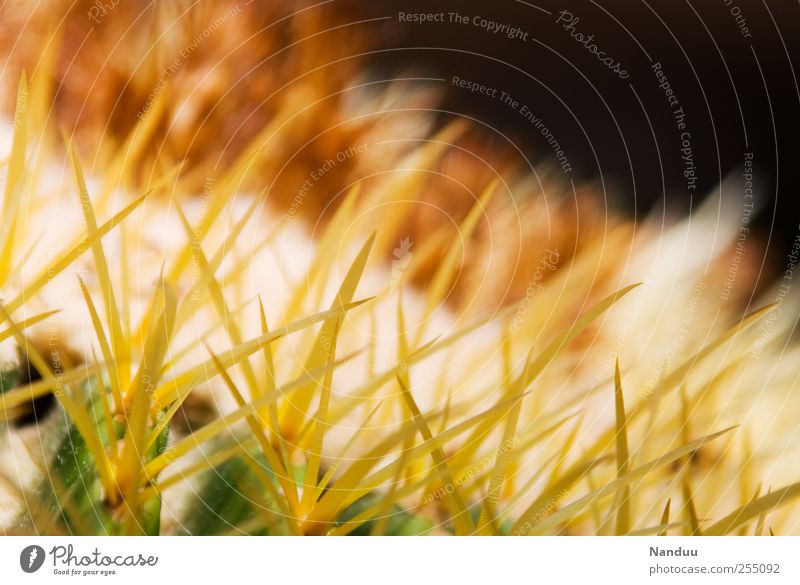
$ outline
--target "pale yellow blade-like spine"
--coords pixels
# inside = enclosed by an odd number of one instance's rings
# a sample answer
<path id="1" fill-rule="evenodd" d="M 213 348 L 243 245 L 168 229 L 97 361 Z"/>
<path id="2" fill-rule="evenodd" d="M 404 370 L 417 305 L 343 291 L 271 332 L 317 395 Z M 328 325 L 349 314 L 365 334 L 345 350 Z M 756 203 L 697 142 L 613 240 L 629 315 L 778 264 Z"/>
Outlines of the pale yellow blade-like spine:
<path id="1" fill-rule="evenodd" d="M 620 371 L 618 358 L 615 365 L 615 408 L 616 428 L 617 472 L 618 479 L 626 476 L 629 470 L 630 458 L 628 443 L 626 417 Z M 617 500 L 615 507 L 617 511 L 616 534 L 621 535 L 627 534 L 630 530 L 630 500 L 631 496 L 630 487 L 627 483 L 618 493 Z"/>
<path id="2" fill-rule="evenodd" d="M 703 531 L 705 536 L 719 536 L 727 534 L 739 526 L 756 518 L 765 511 L 774 509 L 787 504 L 794 499 L 800 497 L 800 481 L 771 492 L 736 510 Z"/>
<path id="3" fill-rule="evenodd" d="M 287 501 L 287 507 L 295 516 L 301 511 L 297 498 L 297 489 L 292 477 L 290 463 L 282 461 L 280 456 L 275 450 L 264 433 L 264 425 L 257 414 L 249 414 L 246 418 L 246 422 L 261 448 L 264 454 L 284 492 L 284 497 Z M 207 348 L 215 367 L 229 391 L 234 398 L 239 408 L 244 408 L 247 404 L 233 381 L 228 374 L 224 366 L 213 352 Z M 276 498 L 282 499 L 279 495 L 275 494 Z"/>
<path id="4" fill-rule="evenodd" d="M 48 283 L 70 265 L 95 243 L 118 225 L 138 207 L 150 193 L 147 193 L 139 197 L 101 226 L 95 233 L 91 234 L 64 253 L 53 263 L 45 267 L 33 281 L 26 283 L 24 292 L 20 293 L 7 303 L 5 307 L 8 313 L 12 314 L 28 299 L 37 293 Z"/>
<path id="5" fill-rule="evenodd" d="M 346 274 L 331 306 L 331 311 L 351 302 L 364 271 L 375 237 L 374 232 L 364 244 L 351 265 Z M 306 360 L 303 370 L 308 371 L 314 370 L 322 366 L 327 360 L 327 352 L 326 348 L 338 334 L 342 321 L 338 319 L 329 319 L 324 322 Z M 312 392 L 299 391 L 297 396 L 292 396 L 283 413 L 286 423 L 282 423 L 282 428 L 298 434 L 307 414 L 312 398 Z M 309 384 L 318 384 L 315 380 Z"/>
<path id="6" fill-rule="evenodd" d="M 111 348 L 114 358 L 113 362 L 107 361 L 109 367 L 113 365 L 115 371 L 111 373 L 118 378 L 118 387 L 126 389 L 130 380 L 130 349 L 127 338 L 123 333 L 120 316 L 108 265 L 101 241 L 98 237 L 91 246 L 105 310 L 106 322 L 110 331 Z M 78 193 L 88 234 L 91 237 L 99 232 L 91 200 L 89 196 L 83 172 L 73 144 L 69 145 L 69 153 L 78 189 Z"/>
<path id="7" fill-rule="evenodd" d="M 0 284 L 4 284 L 9 277 L 16 245 L 18 224 L 20 213 L 19 206 L 22 196 L 26 171 L 26 162 L 28 142 L 29 104 L 28 88 L 26 76 L 23 71 L 20 78 L 17 95 L 17 100 L 13 123 L 14 131 L 6 178 L 5 189 L 0 220 L 3 230 L 4 236 L 0 250 Z"/>
<path id="8" fill-rule="evenodd" d="M 520 534 L 541 533 L 554 527 L 559 523 L 571 517 L 598 499 L 615 492 L 625 485 L 642 478 L 658 468 L 680 459 L 705 444 L 735 429 L 737 427 L 730 427 L 687 444 L 632 470 L 625 476 L 609 483 L 595 491 L 576 500 L 537 522 L 532 522 L 538 511 L 530 508 L 522 514 L 513 527 L 512 531 Z"/>

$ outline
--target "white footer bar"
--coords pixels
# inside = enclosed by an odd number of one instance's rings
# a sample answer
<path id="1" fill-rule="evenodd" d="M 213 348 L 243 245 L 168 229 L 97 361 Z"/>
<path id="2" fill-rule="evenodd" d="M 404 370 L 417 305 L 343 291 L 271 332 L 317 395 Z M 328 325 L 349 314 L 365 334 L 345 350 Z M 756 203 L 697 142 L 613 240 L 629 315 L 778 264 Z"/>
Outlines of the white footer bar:
<path id="1" fill-rule="evenodd" d="M 383 584 L 491 584 L 568 582 L 573 583 L 800 583 L 800 537 L 713 537 L 693 538 L 671 537 L 501 537 L 469 538 L 428 537 L 330 538 L 242 537 L 161 537 L 155 538 L 105 537 L 65 538 L 43 537 L 0 537 L 0 583 L 90 582 L 116 584 L 168 583 L 182 579 L 199 579 L 201 583 L 218 582 L 233 585 L 248 579 L 261 583 L 340 585 Z"/>

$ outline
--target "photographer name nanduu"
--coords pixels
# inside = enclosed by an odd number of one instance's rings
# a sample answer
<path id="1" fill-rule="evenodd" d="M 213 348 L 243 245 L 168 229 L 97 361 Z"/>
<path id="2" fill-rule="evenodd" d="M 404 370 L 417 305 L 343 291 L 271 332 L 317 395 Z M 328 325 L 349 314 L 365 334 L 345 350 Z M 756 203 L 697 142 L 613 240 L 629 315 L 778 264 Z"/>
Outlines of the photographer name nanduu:
<path id="1" fill-rule="evenodd" d="M 668 557 L 686 557 L 691 556 L 698 557 L 698 549 L 692 549 L 680 547 L 676 548 L 670 548 L 650 547 L 650 556 Z"/>

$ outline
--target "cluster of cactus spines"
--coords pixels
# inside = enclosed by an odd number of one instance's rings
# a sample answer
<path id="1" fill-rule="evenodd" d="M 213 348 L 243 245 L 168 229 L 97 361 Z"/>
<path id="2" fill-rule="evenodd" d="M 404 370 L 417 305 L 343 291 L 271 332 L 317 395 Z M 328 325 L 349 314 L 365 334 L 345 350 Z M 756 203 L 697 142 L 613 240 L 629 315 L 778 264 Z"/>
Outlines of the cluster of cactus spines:
<path id="1" fill-rule="evenodd" d="M 714 210 L 700 210 L 691 222 L 697 254 L 689 258 L 647 224 L 636 229 L 615 218 L 576 237 L 566 219 L 576 210 L 556 203 L 551 218 L 564 222 L 563 234 L 549 239 L 536 226 L 543 203 L 531 181 L 516 170 L 498 178 L 458 154 L 475 138 L 461 121 L 437 127 L 423 114 L 400 114 L 388 106 L 406 95 L 394 86 L 376 94 L 358 93 L 359 121 L 293 157 L 320 130 L 294 98 L 271 102 L 220 163 L 214 140 L 193 141 L 187 126 L 168 132 L 178 115 L 173 96 L 189 97 L 186 72 L 167 81 L 145 110 L 115 128 L 114 144 L 104 143 L 90 123 L 68 138 L 58 127 L 74 96 L 54 107 L 51 80 L 64 77 L 53 41 L 29 83 L 21 76 L 9 152 L 0 154 L 5 172 L 0 250 L 0 414 L 0 524 L 6 534 L 664 534 L 797 533 L 800 484 L 787 462 L 797 458 L 791 409 L 774 408 L 794 400 L 796 347 L 786 342 L 794 323 L 776 319 L 770 300 L 744 316 L 710 292 L 719 287 L 726 247 L 709 242 Z M 442 185 L 427 178 L 452 163 L 477 195 L 451 197 L 446 224 L 423 216 Z M 316 173 L 322 178 L 313 188 L 338 193 L 329 209 L 320 196 L 284 197 Z M 297 84 L 316 95 L 353 80 L 318 73 Z M 161 68 L 127 72 L 139 89 L 159 86 Z M 388 127 L 414 146 L 380 146 Z M 509 237 L 510 206 L 520 211 L 517 238 Z M 354 115 L 352 104 L 335 103 L 330 116 Z M 317 173 L 339 151 L 346 165 Z M 724 222 L 719 231 L 733 246 L 734 224 Z M 188 67 L 202 70 L 214 62 L 198 56 Z M 311 224 L 293 221 L 314 206 Z M 485 242 L 500 231 L 500 252 Z"/>

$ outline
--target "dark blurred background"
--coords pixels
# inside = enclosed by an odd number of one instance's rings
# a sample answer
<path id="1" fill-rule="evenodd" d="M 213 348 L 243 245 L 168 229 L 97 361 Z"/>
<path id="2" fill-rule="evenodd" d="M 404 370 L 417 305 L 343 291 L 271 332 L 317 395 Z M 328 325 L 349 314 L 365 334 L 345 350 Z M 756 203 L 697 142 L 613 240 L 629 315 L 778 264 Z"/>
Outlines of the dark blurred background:
<path id="1" fill-rule="evenodd" d="M 392 17 L 369 25 L 379 31 L 381 49 L 371 55 L 372 64 L 382 75 L 417 71 L 448 79 L 447 108 L 476 117 L 510 136 L 533 158 L 552 157 L 553 152 L 538 130 L 513 109 L 486 95 L 452 87 L 450 81 L 454 75 L 506 91 L 542 119 L 570 160 L 574 180 L 602 179 L 610 205 L 639 217 L 650 213 L 687 213 L 707 196 L 719 197 L 718 184 L 729 174 L 739 175 L 725 205 L 744 206 L 744 160 L 749 151 L 760 181 L 756 199 L 761 208 L 756 223 L 764 241 L 769 240 L 769 261 L 779 270 L 798 231 L 800 172 L 797 143 L 800 130 L 800 96 L 795 63 L 800 64 L 800 3 L 792 1 L 708 0 L 693 2 L 671 0 L 557 1 L 497 0 L 493 2 L 424 0 L 370 2 L 346 0 L 361 18 Z M 658 61 L 685 113 L 696 177 L 695 189 L 688 189 L 679 128 L 652 66 Z M 623 80 L 569 33 L 594 34 L 593 44 L 623 66 L 630 76 Z M 399 22 L 398 13 L 444 13 L 444 22 Z M 515 38 L 488 31 L 482 19 L 521 29 Z M 568 21 L 557 22 L 563 9 L 579 19 L 570 30 L 563 27 Z M 450 11 L 469 18 L 468 24 L 450 23 Z"/>

